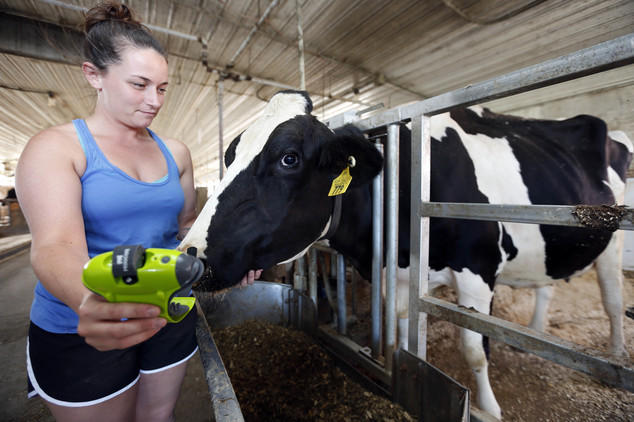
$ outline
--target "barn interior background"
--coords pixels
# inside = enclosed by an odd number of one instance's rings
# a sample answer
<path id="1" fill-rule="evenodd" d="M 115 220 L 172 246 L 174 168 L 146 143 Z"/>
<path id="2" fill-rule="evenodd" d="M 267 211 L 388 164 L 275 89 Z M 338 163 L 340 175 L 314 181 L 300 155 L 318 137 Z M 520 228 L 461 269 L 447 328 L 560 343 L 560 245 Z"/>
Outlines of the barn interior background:
<path id="1" fill-rule="evenodd" d="M 170 52 L 170 84 L 165 106 L 151 127 L 159 134 L 183 140 L 191 149 L 197 186 L 213 188 L 223 174 L 222 150 L 259 115 L 269 98 L 280 89 L 303 88 L 302 81 L 313 99 L 316 115 L 324 120 L 348 111 L 367 114 L 421 100 L 573 52 L 634 32 L 634 3 L 630 0 L 582 0 L 568 1 L 514 0 L 499 2 L 492 0 L 354 0 L 132 0 L 124 2 L 134 9 Z M 95 0 L 0 0 L 0 185 L 5 191 L 12 185 L 15 166 L 27 139 L 44 128 L 91 114 L 95 95 L 80 71 L 81 34 L 76 29 L 83 12 L 95 4 Z M 496 112 L 533 117 L 559 118 L 593 113 L 607 121 L 610 128 L 623 130 L 634 139 L 634 64 L 485 104 Z M 629 239 L 626 248 L 634 255 L 634 242 Z"/>
<path id="2" fill-rule="evenodd" d="M 221 154 L 231 141 L 259 115 L 272 95 L 280 89 L 302 88 L 302 79 L 315 104 L 315 114 L 324 120 L 349 111 L 366 115 L 428 98 L 634 33 L 634 2 L 630 0 L 509 0 L 505 2 L 482 0 L 125 0 L 170 51 L 170 85 L 167 102 L 152 127 L 158 134 L 183 140 L 192 152 L 197 186 L 213 188 L 222 174 Z M 84 12 L 98 0 L 0 0 L 0 199 L 12 185 L 16 163 L 28 139 L 41 129 L 91 114 L 95 95 L 84 79 L 79 67 L 81 36 L 76 30 Z M 587 77 L 488 103 L 493 111 L 531 117 L 562 118 L 584 113 L 596 115 L 606 120 L 611 129 L 622 129 L 634 140 L 634 64 Z M 634 270 L 634 235 L 627 231 L 625 267 Z M 634 172 L 630 171 L 629 203 L 634 206 Z M 574 306 L 586 314 L 588 306 L 575 302 Z M 576 405 L 570 395 L 562 400 Z"/>

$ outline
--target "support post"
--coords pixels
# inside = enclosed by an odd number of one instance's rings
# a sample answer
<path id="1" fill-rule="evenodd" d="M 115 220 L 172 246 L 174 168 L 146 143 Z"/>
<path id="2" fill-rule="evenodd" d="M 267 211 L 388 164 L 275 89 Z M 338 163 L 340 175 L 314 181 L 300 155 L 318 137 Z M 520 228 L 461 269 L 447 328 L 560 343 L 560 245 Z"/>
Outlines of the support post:
<path id="1" fill-rule="evenodd" d="M 224 151 L 223 150 L 223 108 L 224 86 L 224 78 L 221 74 L 218 81 L 218 113 L 218 122 L 219 132 L 218 136 L 219 154 L 219 180 L 222 180 L 223 176 L 223 169 L 224 165 L 223 158 Z"/>
<path id="2" fill-rule="evenodd" d="M 300 90 L 306 90 L 305 74 L 304 51 L 304 44 L 302 23 L 302 19 L 300 1 L 296 0 L 297 27 L 298 29 L 298 40 L 299 62 L 300 84 Z"/>
<path id="3" fill-rule="evenodd" d="M 427 315 L 419 312 L 418 300 L 428 292 L 429 254 L 429 217 L 421 217 L 419 197 L 422 202 L 428 202 L 430 198 L 431 156 L 430 148 L 431 136 L 430 138 L 431 120 L 429 116 L 422 115 L 412 119 L 411 171 L 412 177 L 411 187 L 410 240 L 410 265 L 408 351 L 426 361 Z"/>
<path id="4" fill-rule="evenodd" d="M 382 317 L 382 286 L 385 280 L 383 278 L 383 223 L 384 219 L 383 210 L 383 170 L 375 178 L 373 182 L 372 208 L 373 234 L 373 249 L 372 272 L 371 299 L 371 334 L 371 351 L 374 358 L 381 356 L 382 350 L 381 343 L 383 318 Z M 378 139 L 375 144 L 375 146 L 383 156 L 383 146 Z"/>
<path id="5" fill-rule="evenodd" d="M 387 131 L 386 160 L 386 212 L 387 216 L 386 231 L 386 268 L 385 335 L 385 349 L 386 367 L 390 373 L 392 369 L 392 357 L 397 344 L 396 333 L 396 325 L 397 297 L 396 292 L 398 253 L 398 179 L 399 157 L 398 151 L 399 137 L 399 124 L 390 124 Z"/>
<path id="6" fill-rule="evenodd" d="M 345 259 L 343 255 L 337 253 L 337 300 L 338 304 L 337 309 L 337 316 L 338 333 L 341 335 L 346 335 L 347 327 L 346 302 L 346 296 L 345 285 L 346 281 L 345 274 Z"/>

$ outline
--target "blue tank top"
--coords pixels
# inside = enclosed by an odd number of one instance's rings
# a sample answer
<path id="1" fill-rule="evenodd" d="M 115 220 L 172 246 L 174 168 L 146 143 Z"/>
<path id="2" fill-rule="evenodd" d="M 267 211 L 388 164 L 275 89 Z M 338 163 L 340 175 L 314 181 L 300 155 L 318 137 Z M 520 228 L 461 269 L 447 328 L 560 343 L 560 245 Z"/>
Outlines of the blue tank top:
<path id="1" fill-rule="evenodd" d="M 99 254 L 113 250 L 116 246 L 130 244 L 141 244 L 146 248 L 175 248 L 180 243 L 176 238 L 178 231 L 177 218 L 184 204 L 184 194 L 180 184 L 178 168 L 170 152 L 160 138 L 148 129 L 148 131 L 160 148 L 167 163 L 168 172 L 166 176 L 150 184 L 134 179 L 109 162 L 96 143 L 84 120 L 76 119 L 73 123 L 84 151 L 87 163 L 85 172 L 81 178 L 82 188 L 82 207 L 88 251 L 91 258 Z M 74 311 L 56 298 L 38 281 L 35 290 L 30 316 L 31 320 L 42 329 L 56 333 L 77 333 L 78 316 Z"/>

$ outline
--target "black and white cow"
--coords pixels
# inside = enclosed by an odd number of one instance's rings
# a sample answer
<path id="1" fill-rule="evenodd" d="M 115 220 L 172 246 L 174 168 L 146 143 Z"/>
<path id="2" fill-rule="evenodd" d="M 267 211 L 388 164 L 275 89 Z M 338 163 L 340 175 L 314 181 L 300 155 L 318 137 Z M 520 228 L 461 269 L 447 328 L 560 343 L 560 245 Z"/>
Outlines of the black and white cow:
<path id="1" fill-rule="evenodd" d="M 181 250 L 194 245 L 205 256 L 212 275 L 204 287 L 211 291 L 233 286 L 249 269 L 266 268 L 302 255 L 311 244 L 329 232 L 335 198 L 328 195 L 332 182 L 349 164 L 351 156 L 357 164 L 350 168 L 351 185 L 343 195 L 341 217 L 336 230 L 327 236 L 331 246 L 345 256 L 365 278 L 370 279 L 371 257 L 371 181 L 382 167 L 382 157 L 360 132 L 350 128 L 334 133 L 312 115 L 312 101 L 303 92 L 281 92 L 274 96 L 259 119 L 231 143 L 226 153 L 227 172 L 218 189 L 213 193 L 181 246 Z M 587 115 L 561 121 L 528 120 L 494 114 L 480 107 L 443 114 L 432 119 L 432 152 L 431 201 L 438 202 L 461 202 L 526 204 L 613 204 L 623 202 L 625 174 L 632 156 L 632 146 L 626 136 L 617 141 L 607 136 L 605 122 Z M 625 354 L 622 326 L 621 265 L 622 233 L 554 226 L 433 218 L 430 232 L 430 288 L 448 284 L 456 290 L 459 304 L 489 314 L 495 283 L 538 288 L 535 327 L 542 328 L 545 309 L 538 309 L 550 295 L 549 288 L 556 279 L 568 278 L 596 265 L 604 306 L 611 322 L 610 351 L 617 355 Z M 488 380 L 487 365 L 481 334 L 462 329 L 461 334 L 462 351 L 476 378 L 479 407 L 498 418 L 502 415 Z M 399 267 L 409 266 L 409 166 L 402 166 L 399 241 Z M 407 337 L 407 288 L 398 288 L 399 345 L 403 346 Z M 409 142 L 406 130 L 401 133 L 401 161 L 409 161 Z M 409 277 L 404 270 L 401 278 L 406 284 Z"/>

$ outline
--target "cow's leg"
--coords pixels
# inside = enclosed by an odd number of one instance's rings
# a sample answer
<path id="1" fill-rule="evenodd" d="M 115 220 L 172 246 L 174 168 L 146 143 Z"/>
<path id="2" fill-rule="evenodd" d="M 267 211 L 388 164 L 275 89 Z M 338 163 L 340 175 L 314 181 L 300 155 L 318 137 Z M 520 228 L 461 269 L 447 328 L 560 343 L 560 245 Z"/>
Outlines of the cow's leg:
<path id="1" fill-rule="evenodd" d="M 554 294 L 554 289 L 553 285 L 546 285 L 535 289 L 535 303 L 534 312 L 529 327 L 539 331 L 545 331 L 546 323 L 547 322 L 548 308 L 551 300 Z"/>
<path id="2" fill-rule="evenodd" d="M 461 350 L 468 365 L 475 374 L 477 390 L 477 404 L 481 409 L 501 420 L 501 409 L 497 402 L 491 387 L 488 375 L 488 363 L 483 344 L 483 336 L 479 333 L 460 328 Z M 472 307 L 482 313 L 489 314 L 493 292 L 480 276 L 474 274 L 465 268 L 462 272 L 454 272 L 456 283 L 456 290 L 459 304 L 466 307 Z"/>
<path id="3" fill-rule="evenodd" d="M 397 284 L 396 288 L 397 306 L 397 348 L 408 349 L 409 309 L 409 283 L 410 275 L 409 268 L 397 268 Z"/>
<path id="4" fill-rule="evenodd" d="M 607 247 L 599 257 L 596 262 L 596 268 L 604 309 L 609 318 L 610 324 L 610 336 L 608 352 L 616 356 L 629 356 L 624 345 L 623 320 L 623 300 L 622 291 L 623 285 L 622 262 L 622 253 L 624 232 L 618 231 L 613 236 Z"/>
<path id="5" fill-rule="evenodd" d="M 397 347 L 407 350 L 409 341 L 408 337 L 409 323 L 409 292 L 410 272 L 409 268 L 397 268 L 397 290 L 396 294 L 397 298 Z M 441 286 L 454 286 L 455 282 L 452 271 L 448 268 L 439 271 L 435 271 L 430 269 L 428 289 L 430 294 L 433 294 L 433 291 Z"/>

